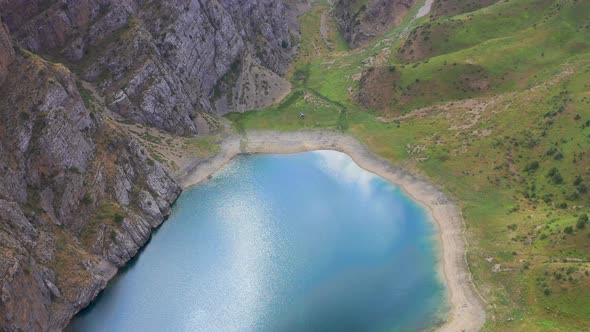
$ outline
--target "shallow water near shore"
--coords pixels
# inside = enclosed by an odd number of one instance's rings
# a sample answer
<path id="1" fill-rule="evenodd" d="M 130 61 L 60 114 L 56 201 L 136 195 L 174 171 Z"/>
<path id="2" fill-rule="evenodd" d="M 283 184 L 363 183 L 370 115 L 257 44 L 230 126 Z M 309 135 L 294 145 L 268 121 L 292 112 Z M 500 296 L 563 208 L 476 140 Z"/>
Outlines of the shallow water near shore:
<path id="1" fill-rule="evenodd" d="M 403 193 L 398 187 L 375 175 L 359 168 L 347 155 L 332 151 L 315 151 L 305 153 L 285 155 L 268 154 L 239 156 L 209 180 L 186 190 L 177 201 L 170 217 L 154 235 L 150 243 L 132 265 L 121 273 L 89 308 L 80 313 L 68 328 L 73 331 L 412 331 L 432 328 L 443 320 L 447 311 L 446 292 L 440 273 L 439 243 L 436 228 L 426 210 Z"/>

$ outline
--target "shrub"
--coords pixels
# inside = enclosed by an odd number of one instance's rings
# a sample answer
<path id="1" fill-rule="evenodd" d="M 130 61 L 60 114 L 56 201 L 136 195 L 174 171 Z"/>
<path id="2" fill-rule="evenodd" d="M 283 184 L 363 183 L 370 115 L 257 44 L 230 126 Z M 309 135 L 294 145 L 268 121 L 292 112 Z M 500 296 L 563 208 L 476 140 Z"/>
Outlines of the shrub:
<path id="1" fill-rule="evenodd" d="M 31 118 L 30 117 L 29 113 L 23 111 L 22 110 L 19 114 L 20 119 L 23 121 L 27 121 Z"/>
<path id="2" fill-rule="evenodd" d="M 83 196 L 82 201 L 82 203 L 85 205 L 89 205 L 93 203 L 93 201 L 92 196 L 88 193 L 87 193 Z"/>
<path id="3" fill-rule="evenodd" d="M 551 180 L 553 184 L 559 184 L 563 183 L 563 178 L 560 173 L 558 169 L 555 167 L 554 167 L 550 169 L 547 175 Z"/>
<path id="4" fill-rule="evenodd" d="M 528 172 L 532 172 L 536 171 L 539 167 L 539 163 L 538 161 L 535 161 L 531 162 L 525 166 L 524 171 Z"/>
<path id="5" fill-rule="evenodd" d="M 544 195 L 543 196 L 542 198 L 544 202 L 548 204 L 552 202 L 553 200 L 553 194 L 549 193 Z"/>
<path id="6" fill-rule="evenodd" d="M 123 214 L 116 212 L 113 216 L 113 220 L 118 223 L 120 223 L 124 220 L 125 216 Z"/>
<path id="7" fill-rule="evenodd" d="M 567 234 L 572 234 L 573 232 L 573 227 L 571 226 L 567 226 L 566 228 L 565 226 L 564 232 Z"/>
<path id="8" fill-rule="evenodd" d="M 589 220 L 589 218 L 587 214 L 583 214 L 581 215 L 580 215 L 577 221 L 576 227 L 579 229 L 584 229 Z"/>

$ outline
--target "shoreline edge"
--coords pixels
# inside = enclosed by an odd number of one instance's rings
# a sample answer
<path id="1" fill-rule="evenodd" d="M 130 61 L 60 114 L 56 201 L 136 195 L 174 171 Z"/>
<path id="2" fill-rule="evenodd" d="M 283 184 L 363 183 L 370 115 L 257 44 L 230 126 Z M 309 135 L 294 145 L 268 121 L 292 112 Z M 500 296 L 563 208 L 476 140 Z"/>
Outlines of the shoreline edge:
<path id="1" fill-rule="evenodd" d="M 463 219 L 460 209 L 436 186 L 391 164 L 386 160 L 371 153 L 365 145 L 351 135 L 328 131 L 301 130 L 289 132 L 265 131 L 248 131 L 242 135 L 228 134 L 222 139 L 220 151 L 205 160 L 196 160 L 185 165 L 176 173 L 176 179 L 184 190 L 205 180 L 239 154 L 263 153 L 274 154 L 298 153 L 316 150 L 333 150 L 347 154 L 359 167 L 376 174 L 398 186 L 411 198 L 423 205 L 429 212 L 438 229 L 441 246 L 442 269 L 445 283 L 448 293 L 448 300 L 450 308 L 447 320 L 437 331 L 479 331 L 486 321 L 485 303 L 473 285 L 470 272 L 467 266 Z"/>

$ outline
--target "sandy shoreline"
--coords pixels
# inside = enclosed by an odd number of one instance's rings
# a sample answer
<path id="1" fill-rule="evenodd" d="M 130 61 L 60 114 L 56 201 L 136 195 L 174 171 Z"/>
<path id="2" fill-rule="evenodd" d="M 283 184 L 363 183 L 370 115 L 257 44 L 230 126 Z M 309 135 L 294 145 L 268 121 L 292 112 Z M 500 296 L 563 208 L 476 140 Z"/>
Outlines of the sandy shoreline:
<path id="1" fill-rule="evenodd" d="M 466 265 L 463 230 L 464 225 L 460 210 L 438 188 L 427 182 L 395 167 L 385 160 L 370 153 L 364 145 L 351 136 L 334 132 L 316 131 L 276 132 L 268 131 L 252 131 L 243 136 L 229 135 L 223 140 L 220 151 L 210 158 L 184 165 L 176 176 L 183 188 L 199 183 L 221 168 L 235 156 L 241 153 L 294 153 L 315 150 L 335 150 L 348 154 L 361 168 L 379 175 L 397 185 L 407 194 L 428 208 L 434 220 L 438 224 L 442 250 L 443 271 L 451 308 L 448 321 L 439 331 L 479 331 L 485 322 L 484 305 L 472 286 L 471 277 Z"/>

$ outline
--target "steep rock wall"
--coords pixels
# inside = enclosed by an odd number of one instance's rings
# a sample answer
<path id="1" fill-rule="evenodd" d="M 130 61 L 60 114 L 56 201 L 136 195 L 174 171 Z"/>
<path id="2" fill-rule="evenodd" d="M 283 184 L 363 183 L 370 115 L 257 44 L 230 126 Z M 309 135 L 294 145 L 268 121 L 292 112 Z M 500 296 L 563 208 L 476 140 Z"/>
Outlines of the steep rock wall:
<path id="1" fill-rule="evenodd" d="M 180 188 L 162 166 L 151 158 L 138 143 L 114 131 L 98 117 L 86 108 L 79 94 L 74 75 L 61 65 L 47 62 L 33 54 L 23 51 L 8 68 L 10 73 L 0 88 L 0 113 L 2 117 L 0 129 L 0 326 L 7 331 L 40 331 L 64 328 L 72 316 L 84 307 L 105 287 L 107 282 L 148 240 L 152 229 L 161 223 L 170 210 L 170 206 L 180 192 Z"/>
<path id="2" fill-rule="evenodd" d="M 22 47 L 58 62 L 63 62 L 84 79 L 96 83 L 105 95 L 111 109 L 136 122 L 156 127 L 178 134 L 192 134 L 198 132 L 196 123 L 203 118 L 199 113 L 210 112 L 221 114 L 233 111 L 244 111 L 268 105 L 275 98 L 255 98 L 251 101 L 241 95 L 246 81 L 248 95 L 280 96 L 290 87 L 282 77 L 295 50 L 290 37 L 297 32 L 295 9 L 281 1 L 269 0 L 178 0 L 162 2 L 145 0 L 84 0 L 79 1 L 42 1 L 44 7 L 35 2 L 9 1 L 0 2 L 0 12 Z M 267 83 L 263 84 L 255 77 L 259 70 L 263 72 Z M 237 63 L 248 63 L 236 72 Z M 222 88 L 217 86 L 223 78 Z"/>

